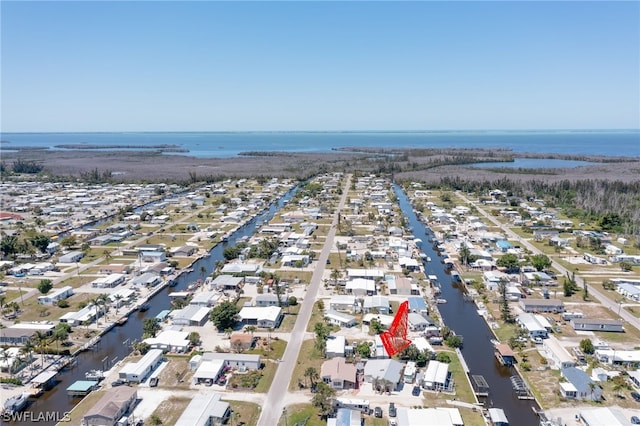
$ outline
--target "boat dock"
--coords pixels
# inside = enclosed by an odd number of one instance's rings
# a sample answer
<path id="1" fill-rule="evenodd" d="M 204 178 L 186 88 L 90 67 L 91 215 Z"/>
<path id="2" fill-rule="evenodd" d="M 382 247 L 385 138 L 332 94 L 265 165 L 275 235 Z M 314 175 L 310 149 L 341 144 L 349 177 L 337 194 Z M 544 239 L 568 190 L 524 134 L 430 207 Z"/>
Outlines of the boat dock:
<path id="1" fill-rule="evenodd" d="M 515 375 L 510 377 L 511 382 L 513 388 L 516 393 L 518 399 L 523 400 L 531 400 L 535 399 L 528 386 L 524 380 L 519 376 Z"/>
<path id="2" fill-rule="evenodd" d="M 68 395 L 72 397 L 83 397 L 87 395 L 92 391 L 97 388 L 99 382 L 90 380 L 78 380 L 66 389 Z"/>
<path id="3" fill-rule="evenodd" d="M 485 379 L 482 375 L 471 375 L 470 380 L 471 378 L 471 382 L 475 395 L 481 397 L 488 397 L 489 393 L 489 386 Z"/>

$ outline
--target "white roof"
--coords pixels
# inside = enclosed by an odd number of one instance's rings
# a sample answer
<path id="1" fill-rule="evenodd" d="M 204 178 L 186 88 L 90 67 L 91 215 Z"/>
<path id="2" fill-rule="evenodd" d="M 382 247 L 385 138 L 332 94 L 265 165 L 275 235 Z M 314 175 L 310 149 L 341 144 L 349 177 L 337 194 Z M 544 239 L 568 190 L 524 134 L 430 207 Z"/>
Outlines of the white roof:
<path id="1" fill-rule="evenodd" d="M 598 426 L 602 425 L 613 426 L 623 426 L 629 424 L 628 418 L 617 409 L 610 407 L 602 407 L 598 408 L 581 410 L 580 415 L 587 426 Z"/>
<path id="2" fill-rule="evenodd" d="M 361 278 L 357 278 L 347 282 L 345 288 L 353 290 L 354 289 L 363 289 L 367 291 L 375 291 L 376 287 L 375 286 L 375 281 Z"/>
<path id="3" fill-rule="evenodd" d="M 448 364 L 433 360 L 428 363 L 427 369 L 423 377 L 423 381 L 430 383 L 434 383 L 445 384 L 448 374 Z"/>
<path id="4" fill-rule="evenodd" d="M 425 425 L 436 426 L 456 426 L 464 424 L 458 408 L 444 408 L 444 407 L 420 409 L 410 409 L 401 407 L 397 409 L 397 422 L 398 426 L 421 426 Z"/>
<path id="5" fill-rule="evenodd" d="M 215 380 L 218 376 L 224 365 L 225 361 L 222 359 L 214 359 L 212 360 L 202 361 L 200 365 L 194 374 L 194 378 L 201 379 L 208 379 Z"/>
<path id="6" fill-rule="evenodd" d="M 125 364 L 123 368 L 122 368 L 120 373 L 133 374 L 137 376 L 141 376 L 150 365 L 156 363 L 163 355 L 163 351 L 160 349 L 153 349 L 148 352 L 138 361 Z"/>
<path id="7" fill-rule="evenodd" d="M 345 336 L 330 336 L 326 342 L 326 353 L 344 353 L 345 350 L 346 340 Z"/>
<path id="8" fill-rule="evenodd" d="M 278 318 L 280 314 L 282 309 L 276 306 L 269 306 L 267 307 L 243 307 L 239 314 L 238 314 L 241 319 L 267 320 L 275 322 Z"/>
<path id="9" fill-rule="evenodd" d="M 173 330 L 168 329 L 163 331 L 153 338 L 148 338 L 143 341 L 149 345 L 153 345 L 180 346 L 189 346 L 189 341 L 187 338 L 190 332 Z"/>

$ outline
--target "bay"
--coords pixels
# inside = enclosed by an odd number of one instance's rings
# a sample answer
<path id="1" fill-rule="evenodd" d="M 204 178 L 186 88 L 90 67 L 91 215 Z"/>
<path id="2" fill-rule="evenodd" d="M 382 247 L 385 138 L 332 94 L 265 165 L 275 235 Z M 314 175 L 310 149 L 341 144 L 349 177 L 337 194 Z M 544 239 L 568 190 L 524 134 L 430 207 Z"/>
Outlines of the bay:
<path id="1" fill-rule="evenodd" d="M 320 153 L 337 149 L 370 147 L 377 148 L 476 148 L 509 149 L 516 153 L 552 153 L 570 155 L 598 155 L 640 157 L 640 130 L 576 131 L 440 131 L 393 132 L 143 132 L 121 133 L 0 133 L 0 151 L 10 151 L 14 147 L 31 147 L 51 149 L 60 144 L 83 144 L 103 146 L 108 149 L 109 145 L 148 146 L 171 144 L 189 152 L 167 153 L 165 155 L 188 155 L 201 158 L 234 157 L 243 152 L 256 151 L 274 151 Z"/>

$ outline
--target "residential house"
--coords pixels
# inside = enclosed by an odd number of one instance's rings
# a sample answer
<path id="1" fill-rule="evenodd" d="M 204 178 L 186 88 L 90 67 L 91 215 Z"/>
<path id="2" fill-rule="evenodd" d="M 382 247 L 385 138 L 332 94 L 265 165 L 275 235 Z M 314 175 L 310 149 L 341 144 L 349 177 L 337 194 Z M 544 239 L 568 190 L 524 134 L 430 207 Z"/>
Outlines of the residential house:
<path id="1" fill-rule="evenodd" d="M 361 410 L 358 410 L 346 408 L 338 408 L 336 412 L 336 418 L 330 418 L 332 417 L 327 418 L 327 426 L 361 426 L 363 421 L 361 416 L 362 416 Z"/>
<path id="2" fill-rule="evenodd" d="M 550 361 L 551 368 L 560 369 L 572 367 L 576 367 L 576 360 L 570 354 L 565 347 L 564 348 L 555 337 L 552 336 L 543 342 L 543 346 L 547 357 Z"/>
<path id="3" fill-rule="evenodd" d="M 150 272 L 146 272 L 139 276 L 138 276 L 131 280 L 131 284 L 134 286 L 143 287 L 151 287 L 155 286 L 161 282 L 160 277 Z"/>
<path id="4" fill-rule="evenodd" d="M 561 376 L 568 380 L 565 382 L 560 382 L 560 393 L 562 397 L 569 399 L 585 400 L 598 401 L 602 400 L 602 390 L 598 384 L 590 378 L 586 372 L 575 367 L 570 367 L 568 368 L 561 369 Z"/>
<path id="5" fill-rule="evenodd" d="M 363 310 L 364 313 L 372 313 L 389 314 L 391 309 L 390 307 L 389 298 L 386 296 L 378 295 L 370 296 L 364 297 Z"/>
<path id="6" fill-rule="evenodd" d="M 438 391 L 444 391 L 450 389 L 450 379 L 449 364 L 440 362 L 432 359 L 428 364 L 422 379 L 422 386 L 426 389 Z"/>
<path id="7" fill-rule="evenodd" d="M 230 339 L 230 346 L 233 350 L 237 352 L 241 352 L 245 350 L 248 350 L 252 348 L 254 344 L 256 339 L 251 333 L 244 332 L 242 333 L 235 333 L 231 334 Z"/>
<path id="8" fill-rule="evenodd" d="M 78 262 L 84 257 L 84 253 L 80 251 L 72 251 L 59 257 L 58 262 L 61 263 L 74 263 Z"/>
<path id="9" fill-rule="evenodd" d="M 56 290 L 49 294 L 38 297 L 38 303 L 43 305 L 47 305 L 49 306 L 57 304 L 60 300 L 64 300 L 74 294 L 73 287 L 69 286 L 65 286 L 61 288 Z"/>
<path id="10" fill-rule="evenodd" d="M 184 308 L 177 310 L 172 313 L 172 323 L 176 325 L 191 326 L 203 326 L 209 319 L 210 308 L 196 305 L 189 305 Z"/>
<path id="11" fill-rule="evenodd" d="M 244 306 L 241 310 L 238 315 L 242 323 L 246 325 L 254 325 L 265 328 L 277 328 L 283 318 L 282 308 L 276 306 L 260 307 L 248 307 Z"/>
<path id="12" fill-rule="evenodd" d="M 126 363 L 119 373 L 119 378 L 129 382 L 138 383 L 144 381 L 147 376 L 163 361 L 163 351 L 160 349 L 150 349 L 139 361 Z"/>
<path id="13" fill-rule="evenodd" d="M 190 342 L 188 338 L 190 332 L 168 329 L 161 332 L 155 337 L 144 339 L 145 343 L 149 344 L 150 349 L 157 349 L 168 352 L 179 353 L 186 353 L 190 346 Z"/>
<path id="14" fill-rule="evenodd" d="M 113 426 L 118 425 L 121 418 L 125 416 L 134 405 L 137 399 L 137 389 L 134 387 L 109 388 L 94 406 L 90 408 L 82 418 L 82 426 Z"/>
<path id="15" fill-rule="evenodd" d="M 410 409 L 411 408 L 398 407 L 396 421 L 397 426 L 420 426 L 427 425 L 450 426 L 463 426 L 464 424 L 462 417 L 458 408 L 451 408 L 445 407 Z"/>
<path id="16" fill-rule="evenodd" d="M 411 331 L 424 331 L 431 324 L 421 315 L 416 313 L 410 312 L 407 317 L 409 325 Z"/>
<path id="17" fill-rule="evenodd" d="M 346 359 L 343 357 L 334 357 L 322 364 L 320 375 L 323 382 L 329 385 L 334 389 L 338 390 L 353 389 L 357 389 L 357 369 L 354 364 L 346 363 Z"/>
<path id="18" fill-rule="evenodd" d="M 326 313 L 324 317 L 332 324 L 337 325 L 341 327 L 354 327 L 357 323 L 356 319 L 354 316 L 344 313 L 329 309 Z"/>
<path id="19" fill-rule="evenodd" d="M 562 300 L 554 299 L 540 299 L 524 298 L 519 301 L 520 307 L 526 312 L 531 313 L 536 312 L 560 313 L 564 312 L 565 307 Z"/>
<path id="20" fill-rule="evenodd" d="M 274 306 L 284 306 L 288 305 L 288 300 L 285 294 L 280 294 L 280 300 L 278 300 L 278 295 L 274 293 L 265 293 L 263 294 L 258 294 L 255 298 L 255 306 L 259 307 Z"/>
<path id="21" fill-rule="evenodd" d="M 620 332 L 624 332 L 623 324 L 621 320 L 615 319 L 580 318 L 572 318 L 570 323 L 574 330 L 579 331 L 597 331 Z"/>
<path id="22" fill-rule="evenodd" d="M 223 274 L 218 276 L 211 282 L 210 287 L 212 289 L 216 289 L 221 291 L 228 290 L 236 290 L 240 288 L 244 281 L 244 277 L 237 277 L 230 275 L 225 275 Z"/>
<path id="23" fill-rule="evenodd" d="M 206 393 L 204 394 L 197 394 L 192 398 L 190 402 L 176 422 L 174 426 L 212 426 L 226 424 L 230 419 L 232 412 L 230 408 L 229 403 L 221 400 L 221 395 L 217 393 Z"/>
<path id="24" fill-rule="evenodd" d="M 389 385 L 391 390 L 397 390 L 399 385 L 402 381 L 402 376 L 403 364 L 393 359 L 371 359 L 367 361 L 364 370 L 364 381 L 371 383 L 379 383 L 381 386 L 383 382 Z"/>
<path id="25" fill-rule="evenodd" d="M 327 358 L 344 357 L 345 355 L 346 340 L 345 336 L 329 336 L 325 343 L 326 347 L 325 356 Z"/>
<path id="26" fill-rule="evenodd" d="M 51 335 L 55 326 L 53 324 L 31 323 L 17 323 L 0 330 L 0 345 L 16 346 L 25 344 L 27 341 L 32 339 L 37 332 L 43 333 L 47 336 Z"/>
<path id="27" fill-rule="evenodd" d="M 424 317 L 427 317 L 429 314 L 428 308 L 425 300 L 421 297 L 414 296 L 412 297 L 408 297 L 409 312 L 419 314 Z"/>
<path id="28" fill-rule="evenodd" d="M 358 309 L 358 301 L 354 295 L 342 295 L 338 294 L 336 295 L 332 295 L 329 302 L 329 309 L 337 311 L 356 312 Z"/>
<path id="29" fill-rule="evenodd" d="M 540 324 L 535 315 L 530 313 L 524 313 L 519 315 L 518 315 L 516 320 L 518 324 L 526 330 L 531 338 L 548 338 L 548 331 L 544 326 Z"/>
<path id="30" fill-rule="evenodd" d="M 356 278 L 347 282 L 345 286 L 345 290 L 348 294 L 352 294 L 358 297 L 370 296 L 376 294 L 376 285 L 374 280 L 360 278 Z"/>

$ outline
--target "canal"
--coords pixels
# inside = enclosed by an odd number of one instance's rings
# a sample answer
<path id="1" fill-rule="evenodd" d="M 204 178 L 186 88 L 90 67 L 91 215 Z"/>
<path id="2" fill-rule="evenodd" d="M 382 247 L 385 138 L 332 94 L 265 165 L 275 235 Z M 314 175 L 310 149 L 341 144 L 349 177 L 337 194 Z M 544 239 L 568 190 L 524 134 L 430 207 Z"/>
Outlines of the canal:
<path id="1" fill-rule="evenodd" d="M 185 290 L 190 283 L 203 278 L 201 268 L 205 267 L 207 276 L 214 271 L 216 262 L 224 260 L 223 251 L 227 246 L 236 244 L 243 237 L 253 235 L 259 224 L 270 220 L 291 198 L 297 190 L 296 186 L 261 213 L 254 217 L 230 236 L 227 243 L 218 244 L 210 250 L 210 256 L 198 260 L 192 265 L 193 271 L 179 276 L 176 287 L 168 287 L 154 296 L 149 302 L 150 308 L 145 312 L 135 312 L 130 315 L 128 321 L 122 326 L 116 326 L 102 336 L 101 340 L 94 348 L 76 355 L 77 365 L 72 369 L 59 373 L 57 385 L 39 397 L 26 409 L 32 413 L 27 419 L 44 418 L 58 412 L 57 418 L 62 419 L 63 413 L 68 412 L 81 401 L 81 398 L 72 398 L 67 395 L 66 389 L 77 380 L 85 380 L 85 373 L 91 369 L 105 370 L 110 368 L 120 360 L 130 354 L 132 342 L 140 339 L 143 333 L 143 323 L 145 318 L 153 318 L 163 310 L 170 308 L 170 300 L 168 294 L 173 291 Z M 32 425 L 31 421 L 20 422 L 16 421 L 11 424 L 23 426 Z M 40 421 L 41 425 L 55 425 L 56 421 Z M 210 323 L 204 327 L 213 327 Z"/>
<path id="2" fill-rule="evenodd" d="M 484 376 L 490 388 L 489 398 L 485 402 L 486 408 L 494 407 L 503 409 L 511 424 L 521 426 L 539 426 L 539 420 L 532 408 L 540 409 L 535 401 L 518 399 L 512 387 L 510 377 L 517 374 L 516 370 L 499 364 L 494 355 L 494 346 L 491 340 L 495 337 L 484 319 L 478 314 L 476 305 L 464 297 L 463 285 L 454 284 L 443 263 L 443 259 L 429 242 L 434 236 L 432 231 L 418 219 L 408 198 L 399 186 L 393 185 L 400 207 L 406 217 L 409 225 L 413 230 L 414 237 L 422 240 L 421 249 L 431 258 L 431 262 L 424 262 L 425 272 L 437 276 L 442 289 L 441 297 L 447 300 L 447 303 L 438 305 L 444 323 L 464 339 L 464 345 L 461 351 L 471 373 Z"/>

